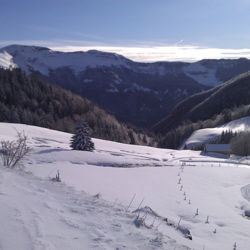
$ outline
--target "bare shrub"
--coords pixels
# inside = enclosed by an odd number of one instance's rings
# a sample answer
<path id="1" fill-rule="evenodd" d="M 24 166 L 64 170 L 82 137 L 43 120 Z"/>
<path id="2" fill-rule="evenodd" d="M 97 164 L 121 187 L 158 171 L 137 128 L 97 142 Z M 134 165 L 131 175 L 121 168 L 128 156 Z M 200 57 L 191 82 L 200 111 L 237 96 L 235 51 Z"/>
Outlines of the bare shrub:
<path id="1" fill-rule="evenodd" d="M 59 170 L 57 170 L 57 172 L 56 176 L 51 179 L 53 181 L 57 182 L 61 182 L 61 180 Z"/>
<path id="2" fill-rule="evenodd" d="M 4 166 L 8 167 L 9 168 L 14 168 L 18 166 L 22 166 L 22 163 L 25 158 L 25 157 L 31 150 L 29 146 L 28 148 L 27 141 L 27 135 L 24 134 L 24 132 L 17 132 L 17 139 L 14 141 L 6 141 L 4 140 L 0 141 L 1 148 L 0 152 L 0 156 L 2 160 Z"/>

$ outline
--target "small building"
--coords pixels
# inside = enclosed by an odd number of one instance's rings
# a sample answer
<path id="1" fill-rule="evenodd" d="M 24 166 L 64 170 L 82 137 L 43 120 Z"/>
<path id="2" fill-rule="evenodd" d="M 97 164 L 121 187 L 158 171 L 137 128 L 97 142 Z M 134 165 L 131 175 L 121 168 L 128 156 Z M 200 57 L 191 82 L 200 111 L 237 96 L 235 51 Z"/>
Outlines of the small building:
<path id="1" fill-rule="evenodd" d="M 204 152 L 210 152 L 222 154 L 226 155 L 230 155 L 231 153 L 231 149 L 229 144 L 205 144 L 204 148 Z"/>

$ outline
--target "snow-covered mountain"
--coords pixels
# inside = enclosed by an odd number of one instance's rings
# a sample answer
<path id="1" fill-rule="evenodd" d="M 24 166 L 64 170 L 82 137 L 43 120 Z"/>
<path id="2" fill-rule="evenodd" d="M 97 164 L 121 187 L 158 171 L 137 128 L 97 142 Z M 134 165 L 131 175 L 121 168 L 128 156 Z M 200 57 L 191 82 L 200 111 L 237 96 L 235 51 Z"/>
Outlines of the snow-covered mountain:
<path id="1" fill-rule="evenodd" d="M 70 134 L 38 127 L 19 124 L 0 123 L 0 140 L 15 140 L 16 131 L 24 131 L 28 136 L 28 142 L 32 150 L 24 163 L 24 170 L 7 169 L 3 167 L 0 158 L 0 212 L 1 216 L 0 239 L 0 249 L 58 249 L 62 250 L 75 249 L 159 249 L 178 250 L 201 249 L 224 250 L 233 249 L 236 241 L 237 249 L 248 249 L 250 244 L 249 232 L 250 196 L 249 158 L 219 158 L 203 155 L 196 151 L 159 149 L 142 146 L 129 145 L 101 140 L 93 139 L 96 148 L 94 152 L 73 151 L 69 149 Z M 51 178 L 55 177 L 58 170 L 63 183 L 52 182 Z"/>
<path id="2" fill-rule="evenodd" d="M 5 67 L 19 67 L 28 74 L 36 72 L 40 74 L 54 84 L 61 86 L 84 96 L 97 103 L 102 107 L 114 114 L 119 120 L 129 122 L 142 127 L 150 127 L 168 114 L 175 104 L 189 96 L 213 86 L 220 84 L 238 74 L 245 72 L 250 69 L 250 60 L 245 59 L 233 60 L 204 60 L 194 63 L 172 62 L 141 63 L 132 61 L 120 55 L 98 51 L 78 52 L 67 52 L 69 53 L 55 51 L 42 47 L 30 46 L 12 45 L 0 49 L 0 66 Z"/>
<path id="3" fill-rule="evenodd" d="M 113 65 L 118 66 L 124 66 L 129 64 L 129 60 L 124 57 L 117 54 L 111 53 L 107 53 L 93 50 L 86 52 L 71 52 L 67 53 L 54 51 L 44 47 L 28 46 L 11 45 L 1 49 L 0 52 L 0 58 L 6 58 L 5 65 L 8 60 L 10 65 L 14 61 L 16 65 L 29 74 L 34 71 L 37 71 L 44 75 L 49 76 L 50 71 L 66 67 L 72 70 L 76 75 L 83 71 L 88 67 L 97 67 L 104 66 L 109 67 Z M 5 57 L 8 55 L 8 58 Z"/>
<path id="4" fill-rule="evenodd" d="M 0 67 L 19 67 L 29 73 L 37 71 L 45 75 L 49 76 L 50 72 L 59 68 L 70 68 L 76 75 L 82 72 L 87 68 L 106 67 L 125 67 L 139 73 L 157 74 L 159 75 L 174 74 L 174 75 L 183 73 L 199 83 L 208 86 L 216 86 L 238 74 L 243 73 L 250 70 L 250 60 L 244 58 L 238 59 L 204 60 L 193 63 L 169 62 L 143 63 L 135 62 L 115 53 L 110 53 L 93 50 L 85 52 L 59 52 L 44 47 L 17 45 L 11 45 L 0 49 Z M 226 76 L 226 71 L 228 71 L 228 76 Z"/>

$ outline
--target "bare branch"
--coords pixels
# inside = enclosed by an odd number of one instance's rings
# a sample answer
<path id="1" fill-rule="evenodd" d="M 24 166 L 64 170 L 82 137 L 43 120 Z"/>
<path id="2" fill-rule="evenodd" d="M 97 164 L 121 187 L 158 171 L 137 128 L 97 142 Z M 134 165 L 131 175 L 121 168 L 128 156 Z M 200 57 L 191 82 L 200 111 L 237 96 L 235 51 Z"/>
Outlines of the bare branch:
<path id="1" fill-rule="evenodd" d="M 22 165 L 22 161 L 24 160 L 26 155 L 31 151 L 30 147 L 28 147 L 27 142 L 28 139 L 27 134 L 26 136 L 24 132 L 17 132 L 17 140 L 15 141 L 3 141 L 5 140 L 0 141 L 1 150 L 0 151 L 0 156 L 2 160 L 4 166 L 11 168 L 15 168 L 16 166 L 20 166 Z"/>

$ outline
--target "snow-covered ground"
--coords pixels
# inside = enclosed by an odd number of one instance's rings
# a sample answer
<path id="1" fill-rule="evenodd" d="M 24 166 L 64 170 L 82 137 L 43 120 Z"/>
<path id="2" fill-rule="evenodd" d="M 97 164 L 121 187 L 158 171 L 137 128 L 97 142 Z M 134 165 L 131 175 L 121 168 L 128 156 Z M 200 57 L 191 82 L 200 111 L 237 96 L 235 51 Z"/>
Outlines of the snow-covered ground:
<path id="1" fill-rule="evenodd" d="M 250 249 L 250 221 L 244 215 L 250 213 L 250 159 L 233 157 L 229 158 L 217 158 L 188 150 L 178 151 L 122 144 L 103 140 L 94 139 L 96 150 L 92 152 L 73 151 L 69 149 L 70 134 L 27 125 L 0 123 L 0 140 L 15 140 L 16 130 L 25 132 L 29 138 L 29 144 L 33 149 L 26 161 L 24 171 L 16 170 L 10 170 L 0 167 L 0 212 L 1 216 L 0 239 L 0 249 L 124 249 L 190 249 L 223 250 L 233 249 L 236 241 L 237 249 L 245 250 Z M 55 177 L 58 169 L 63 183 L 52 182 L 50 178 Z M 135 218 L 145 219 L 145 226 L 136 227 Z"/>
<path id="2" fill-rule="evenodd" d="M 193 147 L 191 146 L 197 145 L 208 142 L 212 140 L 221 135 L 223 131 L 228 131 L 230 130 L 234 132 L 249 131 L 250 131 L 250 116 L 248 116 L 243 118 L 235 120 L 221 126 L 215 128 L 211 128 L 201 129 L 194 131 L 192 134 L 185 142 L 182 146 L 183 149 L 184 145 L 185 143 L 189 149 Z"/>

